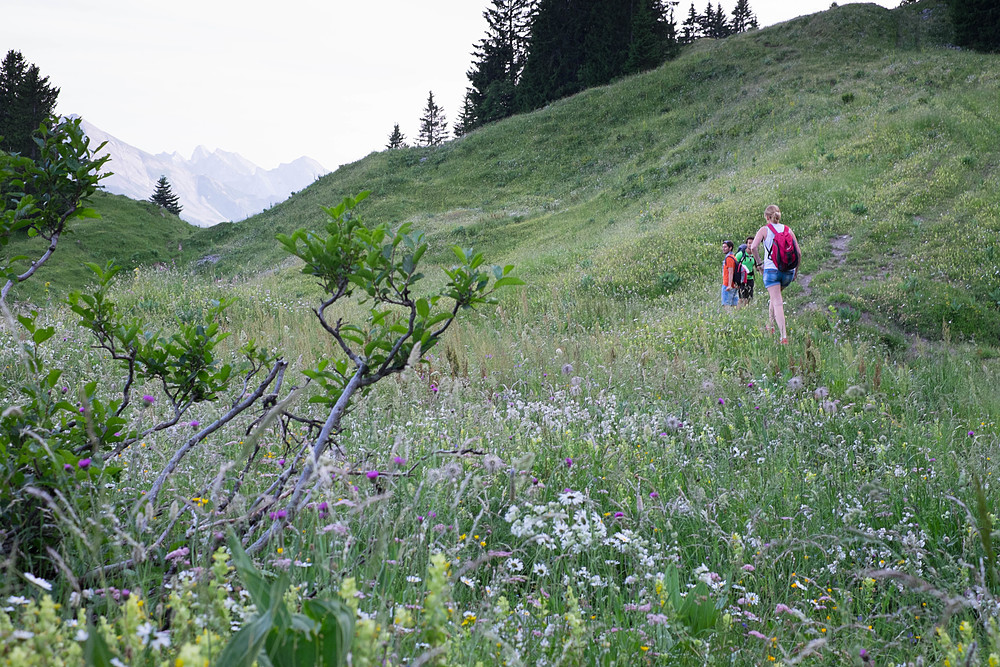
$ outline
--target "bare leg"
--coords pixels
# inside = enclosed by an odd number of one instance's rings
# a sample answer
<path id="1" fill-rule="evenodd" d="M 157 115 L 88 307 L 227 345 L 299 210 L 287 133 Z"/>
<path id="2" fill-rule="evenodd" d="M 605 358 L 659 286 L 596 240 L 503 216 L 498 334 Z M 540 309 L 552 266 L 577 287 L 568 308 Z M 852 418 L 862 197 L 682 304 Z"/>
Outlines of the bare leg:
<path id="1" fill-rule="evenodd" d="M 769 299 L 768 312 L 768 319 L 766 329 L 768 333 L 774 333 L 774 323 L 775 319 L 774 306 L 774 301 L 773 297 Z M 769 296 L 770 294 L 770 288 L 768 288 Z"/>
<path id="2" fill-rule="evenodd" d="M 784 312 L 782 295 L 783 287 L 778 283 L 767 288 L 770 297 L 769 306 L 769 322 L 771 317 L 776 321 L 781 340 L 787 338 L 786 324 Z"/>

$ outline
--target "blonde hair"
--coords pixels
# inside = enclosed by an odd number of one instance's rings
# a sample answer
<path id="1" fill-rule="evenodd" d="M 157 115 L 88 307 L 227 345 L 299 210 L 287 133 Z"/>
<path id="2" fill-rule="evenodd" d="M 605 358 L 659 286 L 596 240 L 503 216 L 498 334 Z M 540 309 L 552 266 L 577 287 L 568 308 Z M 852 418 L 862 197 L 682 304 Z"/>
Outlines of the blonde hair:
<path id="1" fill-rule="evenodd" d="M 772 204 L 772 205 L 767 206 L 764 213 L 766 218 L 771 221 L 773 217 L 773 222 L 780 223 L 781 215 L 780 208 L 776 205 Z"/>

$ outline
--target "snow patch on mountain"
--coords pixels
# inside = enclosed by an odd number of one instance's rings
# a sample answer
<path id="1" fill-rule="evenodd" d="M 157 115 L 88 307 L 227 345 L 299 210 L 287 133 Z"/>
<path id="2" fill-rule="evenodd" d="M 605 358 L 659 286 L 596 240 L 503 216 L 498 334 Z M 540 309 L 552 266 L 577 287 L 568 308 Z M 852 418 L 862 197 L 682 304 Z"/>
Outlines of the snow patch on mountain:
<path id="1" fill-rule="evenodd" d="M 100 182 L 108 192 L 142 200 L 150 199 L 160 175 L 166 176 L 182 207 L 181 219 L 202 228 L 222 222 L 242 220 L 286 199 L 293 193 L 307 186 L 329 171 L 309 157 L 302 157 L 269 170 L 259 167 L 239 154 L 220 150 L 211 151 L 203 146 L 196 147 L 190 160 L 176 152 L 153 155 L 132 146 L 83 120 L 81 124 L 93 147 L 108 142 L 98 155 L 108 154 L 111 158 L 104 168 L 113 174 Z"/>

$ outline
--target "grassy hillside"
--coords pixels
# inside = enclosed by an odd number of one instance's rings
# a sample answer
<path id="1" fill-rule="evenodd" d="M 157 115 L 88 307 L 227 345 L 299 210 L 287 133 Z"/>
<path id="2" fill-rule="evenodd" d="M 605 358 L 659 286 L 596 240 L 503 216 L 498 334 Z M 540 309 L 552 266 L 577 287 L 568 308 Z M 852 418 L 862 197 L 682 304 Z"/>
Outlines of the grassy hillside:
<path id="1" fill-rule="evenodd" d="M 87 261 L 103 265 L 110 259 L 127 268 L 175 263 L 181 257 L 183 245 L 191 236 L 195 228 L 176 217 L 147 202 L 138 202 L 126 197 L 99 192 L 91 204 L 101 214 L 101 218 L 76 221 L 69 226 L 70 231 L 61 238 L 55 254 L 30 280 L 12 290 L 15 299 L 37 301 L 48 296 L 62 297 L 68 289 L 79 287 L 89 281 L 92 274 L 84 265 Z M 4 250 L 10 256 L 26 256 L 34 261 L 44 252 L 47 242 L 22 235 L 15 238 Z M 23 261 L 14 267 L 23 267 Z"/>
<path id="2" fill-rule="evenodd" d="M 994 340 L 1000 333 L 996 276 L 1000 263 L 994 244 L 982 243 L 1000 230 L 997 165 L 1000 157 L 995 139 L 1000 62 L 997 57 L 946 49 L 947 23 L 942 6 L 927 2 L 890 11 L 874 5 L 849 5 L 722 41 L 702 40 L 659 69 L 560 101 L 536 112 L 509 119 L 432 150 L 415 148 L 377 153 L 340 169 L 287 201 L 247 221 L 197 231 L 188 248 L 195 255 L 220 254 L 215 270 L 222 275 L 272 268 L 283 261 L 273 234 L 323 222 L 321 208 L 363 188 L 374 191 L 365 211 L 378 219 L 411 220 L 442 243 L 473 244 L 497 259 L 522 264 L 530 281 L 656 295 L 678 275 L 683 289 L 700 290 L 715 278 L 719 240 L 754 233 L 767 203 L 777 202 L 803 242 L 808 290 L 801 284 L 788 293 L 811 307 L 835 306 L 852 316 L 891 320 L 930 336 L 940 336 L 944 320 L 952 333 Z M 830 240 L 846 234 L 846 255 L 834 257 Z"/>

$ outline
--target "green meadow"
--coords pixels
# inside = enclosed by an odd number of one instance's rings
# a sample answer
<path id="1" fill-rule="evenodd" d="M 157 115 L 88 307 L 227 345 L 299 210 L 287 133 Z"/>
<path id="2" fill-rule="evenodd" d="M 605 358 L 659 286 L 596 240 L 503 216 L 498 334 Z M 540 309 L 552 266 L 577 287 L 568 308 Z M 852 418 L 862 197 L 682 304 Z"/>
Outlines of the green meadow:
<path id="1" fill-rule="evenodd" d="M 101 194 L 91 203 L 103 217 L 77 223 L 48 264 L 10 294 L 11 317 L 38 311 L 33 326 L 52 328 L 43 341 L 9 317 L 0 332 L 5 419 L 32 399 L 42 370 L 62 369 L 49 388 L 86 419 L 119 397 L 126 372 L 65 302 L 71 290 L 95 290 L 86 262 L 123 266 L 101 296 L 140 321 L 143 340 L 220 327 L 209 370 L 228 364 L 247 377 L 175 411 L 162 382 L 139 376 L 116 436 L 67 462 L 65 477 L 42 498 L 44 548 L 30 548 L 2 526 L 0 660 L 12 665 L 350 664 L 355 665 L 1000 665 L 996 523 L 1000 347 L 1000 59 L 948 47 L 950 28 L 942 5 L 926 1 L 897 9 L 852 4 L 721 41 L 701 40 L 659 68 L 475 131 L 442 147 L 381 151 L 341 168 L 284 202 L 248 220 L 197 230 L 147 204 Z M 329 224 L 323 209 L 363 190 L 372 193 L 358 208 L 366 221 L 425 233 L 422 293 L 442 288 L 458 247 L 474 249 L 526 282 L 460 315 L 423 360 L 357 394 L 323 457 L 307 454 L 329 407 L 315 370 L 346 357 L 315 315 L 325 293 L 274 237 Z M 790 344 L 766 332 L 767 293 L 732 313 L 719 307 L 720 241 L 754 235 L 774 202 L 803 245 L 800 276 L 785 293 Z M 260 377 L 241 362 L 251 341 L 261 356 L 289 363 L 280 394 L 185 447 L 203 426 L 217 422 L 250 393 Z M 292 490 L 274 483 L 313 466 L 305 509 L 284 522 Z M 363 321 L 370 305 L 359 298 L 335 306 L 335 320 Z M 35 239 L 14 238 L 5 253 L 38 256 Z M 260 551 L 248 550 L 272 524 L 280 528 Z M 28 433 L 42 449 L 59 431 Z"/>

